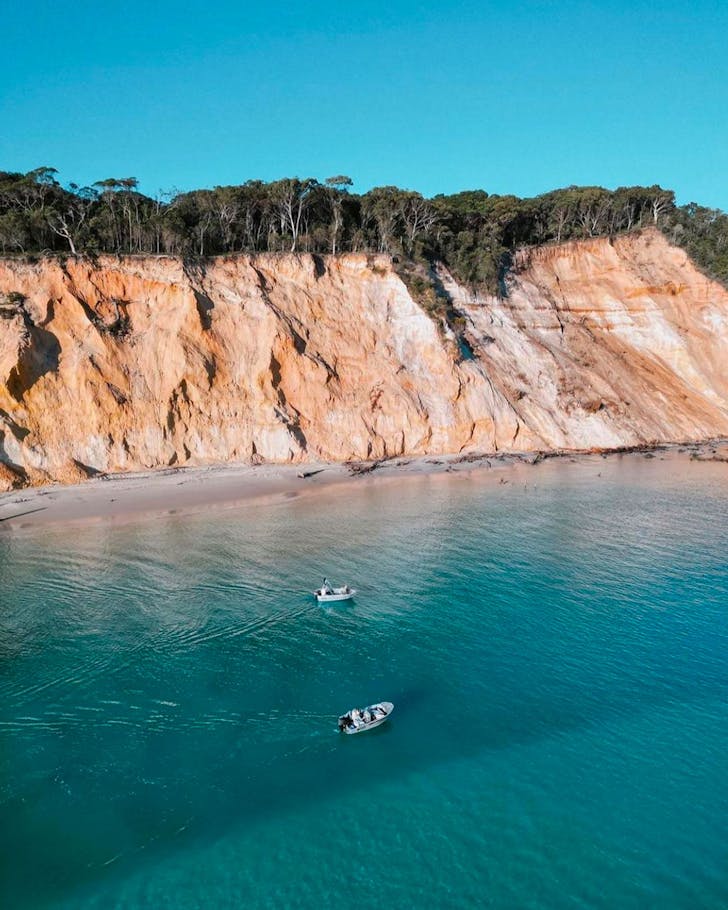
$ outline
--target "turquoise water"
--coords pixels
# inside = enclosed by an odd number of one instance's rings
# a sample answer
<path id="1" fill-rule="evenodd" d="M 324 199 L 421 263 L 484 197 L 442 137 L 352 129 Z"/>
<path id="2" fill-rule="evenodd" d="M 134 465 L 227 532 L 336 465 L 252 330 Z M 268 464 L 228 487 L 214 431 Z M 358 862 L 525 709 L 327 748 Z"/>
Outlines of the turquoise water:
<path id="1" fill-rule="evenodd" d="M 0 524 L 0 862 L 2 905 L 9 908 L 250 908 L 267 907 L 724 908 L 728 901 L 728 472 L 723 464 L 686 464 L 678 471 L 657 460 L 612 459 L 585 466 L 545 463 L 495 485 L 483 474 L 374 483 L 201 516 L 8 532 Z M 336 734 L 335 719 L 343 709 L 381 699 L 396 702 L 390 723 L 357 738 Z M 321 609 L 307 595 L 324 574 L 359 587 L 356 603 Z"/>

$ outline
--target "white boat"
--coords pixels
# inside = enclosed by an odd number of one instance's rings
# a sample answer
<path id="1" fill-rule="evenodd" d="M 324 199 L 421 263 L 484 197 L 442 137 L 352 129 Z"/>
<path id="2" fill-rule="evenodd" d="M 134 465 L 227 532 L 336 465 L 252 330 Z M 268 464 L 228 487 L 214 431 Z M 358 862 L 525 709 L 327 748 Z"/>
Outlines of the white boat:
<path id="1" fill-rule="evenodd" d="M 315 597 L 319 603 L 343 601 L 351 600 L 357 592 L 348 585 L 337 587 L 333 587 L 325 583 L 325 585 L 313 592 Z"/>
<path id="2" fill-rule="evenodd" d="M 355 708 L 338 718 L 338 727 L 340 731 L 349 734 L 355 734 L 377 727 L 386 721 L 394 709 L 393 703 L 383 702 L 360 709 Z"/>

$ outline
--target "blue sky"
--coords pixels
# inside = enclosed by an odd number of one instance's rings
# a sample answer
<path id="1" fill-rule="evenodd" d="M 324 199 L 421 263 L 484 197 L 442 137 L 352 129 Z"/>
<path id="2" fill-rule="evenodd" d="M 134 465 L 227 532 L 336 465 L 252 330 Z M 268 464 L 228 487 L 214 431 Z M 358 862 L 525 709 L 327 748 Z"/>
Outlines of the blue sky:
<path id="1" fill-rule="evenodd" d="M 384 183 L 432 194 L 470 188 L 529 196 L 563 185 L 658 183 L 676 190 L 679 200 L 728 207 L 728 1 L 602 2 L 455 2 L 318 3 L 168 2 L 109 4 L 76 0 L 69 4 L 28 0 L 3 9 L 4 66 L 0 72 L 0 169 L 25 170 L 44 164 L 58 167 L 62 182 L 90 183 L 100 178 L 137 176 L 144 191 L 182 189 L 288 176 L 351 175 L 359 192 Z"/>

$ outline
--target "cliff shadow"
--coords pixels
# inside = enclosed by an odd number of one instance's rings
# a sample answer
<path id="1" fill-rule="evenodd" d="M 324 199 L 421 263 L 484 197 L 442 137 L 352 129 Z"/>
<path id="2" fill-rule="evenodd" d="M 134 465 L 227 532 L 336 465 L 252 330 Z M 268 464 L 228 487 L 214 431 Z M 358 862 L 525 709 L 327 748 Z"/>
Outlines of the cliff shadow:
<path id="1" fill-rule="evenodd" d="M 18 424 L 8 412 L 1 408 L 0 409 L 0 420 L 4 422 L 7 428 L 18 441 L 20 442 L 24 441 L 30 433 L 30 430 Z"/>
<path id="2" fill-rule="evenodd" d="M 208 296 L 196 290 L 193 290 L 200 324 L 204 331 L 210 331 L 212 324 L 212 319 L 211 314 L 214 309 L 214 305 Z"/>
<path id="3" fill-rule="evenodd" d="M 472 346 L 465 335 L 466 322 L 462 314 L 456 307 L 453 298 L 442 281 L 434 265 L 429 265 L 428 276 L 431 282 L 437 299 L 442 302 L 444 311 L 443 316 L 448 326 L 455 336 L 458 348 L 458 361 L 473 360 L 477 358 Z"/>
<path id="4" fill-rule="evenodd" d="M 58 368 L 61 351 L 61 345 L 56 335 L 43 327 L 53 319 L 53 303 L 50 302 L 45 320 L 39 324 L 35 324 L 26 309 L 22 310 L 27 343 L 23 345 L 16 364 L 10 371 L 7 383 L 8 391 L 16 401 L 20 402 L 26 392 L 34 386 L 36 382 L 49 372 L 55 372 Z"/>

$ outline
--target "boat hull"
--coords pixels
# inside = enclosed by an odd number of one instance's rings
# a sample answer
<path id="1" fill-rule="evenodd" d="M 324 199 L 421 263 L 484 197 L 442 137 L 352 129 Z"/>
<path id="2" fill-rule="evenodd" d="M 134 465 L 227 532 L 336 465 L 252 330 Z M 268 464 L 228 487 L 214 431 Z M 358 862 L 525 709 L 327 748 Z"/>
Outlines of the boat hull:
<path id="1" fill-rule="evenodd" d="M 356 728 L 344 727 L 341 731 L 348 735 L 352 735 L 370 730 L 379 726 L 388 720 L 394 708 L 393 703 L 383 702 L 373 706 L 368 706 L 365 710 L 372 710 L 373 707 L 382 708 L 386 711 L 385 715 L 377 719 L 366 724 L 362 724 Z M 347 715 L 343 715 L 339 719 L 341 722 Z"/>
<path id="2" fill-rule="evenodd" d="M 332 594 L 323 594 L 318 591 L 314 592 L 314 596 L 319 603 L 328 603 L 352 600 L 356 593 L 353 589 L 347 592 L 335 592 Z"/>

